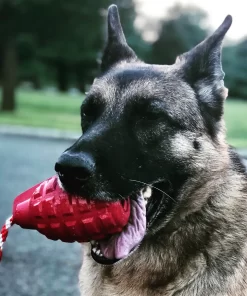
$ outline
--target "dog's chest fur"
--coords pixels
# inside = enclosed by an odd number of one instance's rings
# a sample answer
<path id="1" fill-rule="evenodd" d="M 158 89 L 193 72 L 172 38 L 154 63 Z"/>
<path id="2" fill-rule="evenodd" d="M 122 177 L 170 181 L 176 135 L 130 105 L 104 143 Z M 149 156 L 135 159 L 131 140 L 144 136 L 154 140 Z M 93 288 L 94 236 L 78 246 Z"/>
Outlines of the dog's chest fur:
<path id="1" fill-rule="evenodd" d="M 80 284 L 82 296 L 115 296 L 119 295 L 126 296 L 211 296 L 242 296 L 247 295 L 246 272 L 246 258 L 241 258 L 238 264 L 231 273 L 225 277 L 217 268 L 207 271 L 207 263 L 203 256 L 198 256 L 184 269 L 182 274 L 179 273 L 175 278 L 170 278 L 165 275 L 169 268 L 161 270 L 156 270 L 157 266 L 152 266 L 154 257 L 150 260 L 139 251 L 133 258 L 112 268 L 100 266 L 89 257 L 90 251 L 84 245 L 84 250 L 85 254 L 83 266 L 80 273 Z M 144 260 L 138 260 L 138 255 Z M 229 259 L 229 268 L 232 263 Z"/>
<path id="2" fill-rule="evenodd" d="M 209 188 L 210 183 L 205 184 L 195 191 L 191 201 L 191 215 L 182 222 L 176 222 L 178 228 L 168 235 L 162 230 L 152 238 L 147 237 L 137 251 L 128 258 L 113 266 L 103 266 L 95 262 L 91 256 L 91 248 L 89 244 L 84 244 L 83 249 L 84 253 L 83 264 L 80 275 L 81 296 L 113 296 L 117 295 L 130 296 L 195 296 L 242 296 L 247 295 L 247 211 L 246 179 L 230 170 L 218 180 L 214 178 L 214 184 Z M 195 205 L 197 196 L 205 195 L 205 205 Z M 212 194 L 216 195 L 210 200 Z"/>

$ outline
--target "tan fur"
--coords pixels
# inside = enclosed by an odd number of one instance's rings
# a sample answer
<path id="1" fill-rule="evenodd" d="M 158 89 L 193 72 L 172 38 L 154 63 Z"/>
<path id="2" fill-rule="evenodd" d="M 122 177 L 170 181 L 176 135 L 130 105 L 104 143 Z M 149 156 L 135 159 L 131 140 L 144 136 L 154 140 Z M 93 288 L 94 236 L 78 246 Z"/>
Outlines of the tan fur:
<path id="1" fill-rule="evenodd" d="M 92 259 L 90 254 L 91 250 L 87 243 L 84 247 L 84 255 L 83 264 L 80 274 L 80 285 L 83 296 L 113 296 L 117 295 L 130 296 L 154 296 L 191 296 L 195 295 L 212 296 L 218 295 L 223 296 L 242 296 L 247 295 L 247 207 L 246 178 L 239 174 L 230 167 L 230 160 L 225 146 L 222 142 L 221 150 L 212 147 L 212 143 L 204 141 L 204 146 L 208 151 L 208 162 L 205 167 L 206 158 L 196 159 L 196 163 L 200 166 L 200 161 L 204 163 L 204 169 L 197 179 L 189 180 L 185 185 L 180 197 L 182 201 L 173 212 L 164 228 L 164 241 L 161 246 L 153 246 L 147 243 L 148 239 L 144 240 L 139 248 L 129 257 L 115 265 L 106 267 L 98 264 Z M 205 246 L 207 255 L 202 252 L 191 256 L 183 270 L 176 270 L 176 265 L 179 259 L 180 248 L 184 248 L 180 238 L 182 233 L 187 232 L 188 237 L 197 232 L 197 227 L 201 227 L 205 223 L 218 225 Z M 239 253 L 235 255 L 240 259 L 229 275 L 224 275 L 224 268 L 231 268 L 231 264 L 216 264 L 209 267 L 206 262 L 209 255 L 211 261 L 221 258 L 227 261 L 227 254 L 233 245 L 238 246 Z M 203 213 L 199 226 L 191 218 L 199 213 Z M 170 281 L 169 277 L 174 274 L 174 270 L 176 273 Z M 228 259 L 235 260 L 234 255 Z M 157 249 L 162 251 L 157 253 Z M 168 237 L 165 232 L 169 233 Z"/>
<path id="2" fill-rule="evenodd" d="M 210 36 L 198 45 L 178 58 L 175 64 L 170 66 L 147 65 L 139 61 L 136 55 L 128 45 L 124 36 L 116 6 L 109 7 L 108 20 L 108 41 L 102 57 L 101 70 L 106 73 L 94 82 L 91 92 L 91 99 L 102 97 L 105 110 L 101 117 L 97 117 L 83 136 L 78 151 L 85 149 L 97 152 L 97 159 L 101 157 L 129 178 L 133 175 L 152 182 L 163 180 L 163 186 L 172 192 L 172 197 L 165 192 L 163 196 L 155 195 L 157 211 L 139 247 L 126 258 L 113 265 L 105 266 L 96 263 L 91 256 L 91 248 L 88 243 L 83 246 L 84 256 L 80 276 L 81 295 L 87 296 L 247 296 L 247 178 L 236 154 L 230 150 L 225 141 L 225 126 L 222 120 L 223 103 L 228 94 L 223 82 L 224 75 L 221 65 L 221 48 L 223 39 L 232 22 L 231 16 L 227 16 L 221 26 Z M 158 101 L 158 111 L 147 105 L 144 109 L 140 103 L 141 99 Z M 108 181 L 113 183 L 113 176 L 103 166 L 98 169 L 109 174 Z M 94 193 L 100 179 L 95 178 L 90 196 Z M 128 178 L 118 178 L 116 182 L 122 184 L 123 190 Z M 144 154 L 148 159 L 146 169 L 142 171 Z M 146 119 L 151 115 L 150 128 L 147 128 Z M 131 118 L 131 123 L 126 123 L 128 114 Z M 162 207 L 162 197 L 166 202 L 166 207 Z M 108 157 L 104 154 L 110 145 Z M 137 191 L 135 187 L 125 194 Z M 100 142 L 95 135 L 96 131 L 100 137 Z M 132 163 L 125 167 L 130 158 Z M 102 126 L 107 132 L 104 136 Z M 153 120 L 155 114 L 159 120 Z M 161 116 L 161 109 L 166 112 Z M 130 127 L 132 136 L 128 135 Z M 140 111 L 135 108 L 139 105 Z"/>

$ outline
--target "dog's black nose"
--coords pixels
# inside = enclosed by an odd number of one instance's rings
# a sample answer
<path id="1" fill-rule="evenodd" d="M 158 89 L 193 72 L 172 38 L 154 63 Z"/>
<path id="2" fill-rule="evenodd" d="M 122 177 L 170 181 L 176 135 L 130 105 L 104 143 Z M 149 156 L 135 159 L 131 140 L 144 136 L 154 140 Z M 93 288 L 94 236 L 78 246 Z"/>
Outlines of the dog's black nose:
<path id="1" fill-rule="evenodd" d="M 73 154 L 66 151 L 60 157 L 55 165 L 55 171 L 58 173 L 60 180 L 65 187 L 67 186 L 71 187 L 72 191 L 75 187 L 83 186 L 88 179 L 94 175 L 94 169 L 95 165 L 93 159 L 89 154 L 85 153 L 79 153 L 77 154 L 73 153 Z"/>

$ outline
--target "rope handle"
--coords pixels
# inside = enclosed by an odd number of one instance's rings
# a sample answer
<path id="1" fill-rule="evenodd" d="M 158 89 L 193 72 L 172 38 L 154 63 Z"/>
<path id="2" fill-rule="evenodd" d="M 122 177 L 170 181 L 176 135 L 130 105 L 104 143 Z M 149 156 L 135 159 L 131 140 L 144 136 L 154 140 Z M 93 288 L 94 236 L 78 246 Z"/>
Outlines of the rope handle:
<path id="1" fill-rule="evenodd" d="M 13 222 L 13 216 L 11 216 L 11 217 L 7 219 L 1 230 L 0 235 L 0 260 L 1 262 L 3 251 L 3 246 L 6 240 L 8 235 L 9 229 L 14 223 Z"/>

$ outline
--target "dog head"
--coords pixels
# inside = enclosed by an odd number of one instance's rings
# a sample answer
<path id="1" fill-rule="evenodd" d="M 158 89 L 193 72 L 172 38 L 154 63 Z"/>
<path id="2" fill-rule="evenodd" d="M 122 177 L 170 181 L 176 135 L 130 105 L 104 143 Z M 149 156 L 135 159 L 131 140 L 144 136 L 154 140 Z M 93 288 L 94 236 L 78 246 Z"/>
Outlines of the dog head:
<path id="1" fill-rule="evenodd" d="M 215 164 L 221 153 L 227 149 L 224 139 L 223 104 L 227 94 L 223 81 L 224 75 L 221 64 L 221 47 L 223 39 L 231 24 L 232 20 L 230 16 L 226 18 L 220 27 L 209 37 L 190 51 L 178 57 L 174 65 L 149 65 L 139 60 L 134 52 L 127 44 L 120 22 L 117 7 L 113 5 L 109 7 L 108 20 L 108 41 L 102 58 L 101 73 L 95 80 L 81 107 L 81 123 L 83 134 L 73 145 L 64 152 L 56 164 L 56 168 L 63 186 L 69 193 L 92 199 L 112 201 L 131 197 L 134 201 L 136 194 L 147 190 L 150 197 L 150 188 L 154 189 L 147 205 L 147 222 L 151 225 L 151 221 L 155 220 L 162 208 L 163 214 L 171 212 L 183 185 L 187 180 L 213 167 L 217 168 Z"/>

